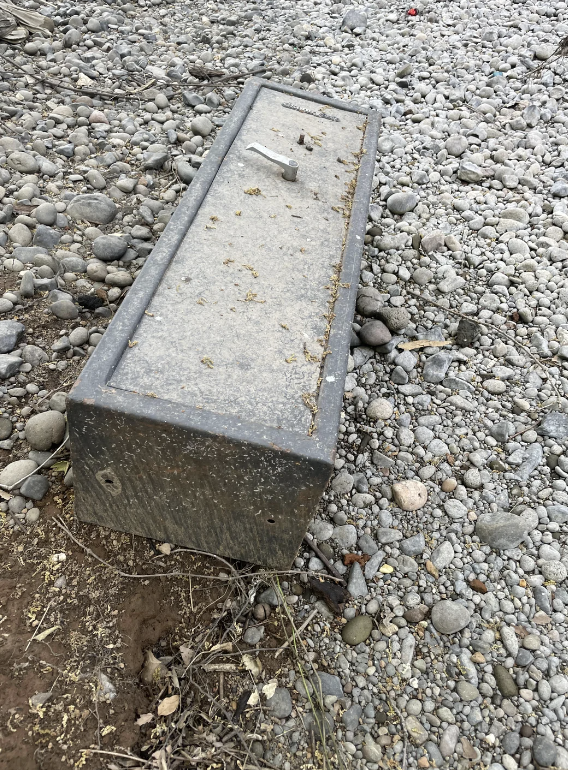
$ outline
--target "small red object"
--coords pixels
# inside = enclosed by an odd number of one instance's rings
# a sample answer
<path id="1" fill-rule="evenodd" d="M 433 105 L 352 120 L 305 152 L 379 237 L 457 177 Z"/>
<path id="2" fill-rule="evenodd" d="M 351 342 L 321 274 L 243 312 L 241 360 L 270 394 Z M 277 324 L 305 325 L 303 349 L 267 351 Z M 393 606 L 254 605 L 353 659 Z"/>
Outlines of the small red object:
<path id="1" fill-rule="evenodd" d="M 411 8 L 407 11 L 407 15 L 412 16 L 417 16 L 418 14 L 418 10 L 415 8 Z"/>

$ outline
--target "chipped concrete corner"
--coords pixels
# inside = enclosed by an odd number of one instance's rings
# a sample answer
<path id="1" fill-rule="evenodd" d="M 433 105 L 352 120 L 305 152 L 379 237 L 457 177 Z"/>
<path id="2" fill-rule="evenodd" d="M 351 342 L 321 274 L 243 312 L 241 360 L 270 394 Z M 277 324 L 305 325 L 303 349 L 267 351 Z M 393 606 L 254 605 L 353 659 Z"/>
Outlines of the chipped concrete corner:
<path id="1" fill-rule="evenodd" d="M 69 419 L 78 518 L 108 527 L 277 568 L 289 568 L 332 470 L 343 391 L 379 126 L 377 114 L 349 104 L 255 79 L 249 82 L 194 181 L 70 396 Z M 284 166 L 271 162 L 270 154 L 296 162 L 298 170 L 295 182 L 282 177 Z M 270 150 L 269 154 L 246 152 L 252 142 Z M 166 342 L 174 336 L 176 348 Z"/>

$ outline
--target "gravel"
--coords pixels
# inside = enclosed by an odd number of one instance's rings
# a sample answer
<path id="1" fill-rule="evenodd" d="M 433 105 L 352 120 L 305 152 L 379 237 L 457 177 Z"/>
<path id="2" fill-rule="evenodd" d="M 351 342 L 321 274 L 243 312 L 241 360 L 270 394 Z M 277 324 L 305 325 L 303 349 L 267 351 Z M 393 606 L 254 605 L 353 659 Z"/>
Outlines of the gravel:
<path id="1" fill-rule="evenodd" d="M 44 10 L 56 23 L 54 39 L 6 49 L 15 62 L 74 82 L 85 75 L 110 92 L 153 79 L 152 87 L 127 101 L 48 91 L 19 70 L 2 82 L 2 134 L 0 141 L 0 253 L 6 284 L 0 303 L 0 443 L 12 455 L 0 474 L 0 484 L 9 486 L 38 467 L 28 453 L 52 451 L 65 437 L 65 393 L 51 394 L 54 375 L 72 381 L 101 338 L 128 287 L 132 285 L 230 111 L 241 82 L 194 90 L 186 67 L 211 65 L 242 75 L 264 62 L 273 81 L 374 107 L 383 119 L 374 176 L 335 469 L 310 533 L 351 587 L 337 623 L 319 597 L 283 590 L 299 625 L 316 606 L 319 614 L 304 631 L 306 673 L 328 678 L 325 724 L 358 767 L 402 766 L 404 731 L 408 738 L 408 766 L 465 767 L 466 759 L 499 770 L 550 766 L 565 760 L 567 679 L 568 373 L 568 184 L 565 178 L 567 106 L 562 60 L 551 62 L 551 53 L 568 32 L 567 2 L 505 4 L 504 0 L 420 5 L 414 18 L 382 1 L 367 7 L 316 3 L 213 6 L 200 1 L 190 6 L 155 0 L 109 7 L 81 1 L 72 7 L 56 2 Z M 267 719 L 296 720 L 277 736 L 269 762 L 286 770 L 302 765 L 300 723 L 290 691 L 298 676 L 291 664 L 267 706 Z M 22 484 L 18 496 L 0 502 L 6 528 L 35 527 L 54 477 L 44 470 Z M 315 555 L 301 549 L 294 564 L 301 577 Z M 262 624 L 247 627 L 251 645 L 263 644 Z M 270 589 L 258 601 L 276 607 L 281 599 Z M 538 62 L 546 65 L 529 79 L 527 74 Z M 412 351 L 399 346 L 421 341 Z"/>

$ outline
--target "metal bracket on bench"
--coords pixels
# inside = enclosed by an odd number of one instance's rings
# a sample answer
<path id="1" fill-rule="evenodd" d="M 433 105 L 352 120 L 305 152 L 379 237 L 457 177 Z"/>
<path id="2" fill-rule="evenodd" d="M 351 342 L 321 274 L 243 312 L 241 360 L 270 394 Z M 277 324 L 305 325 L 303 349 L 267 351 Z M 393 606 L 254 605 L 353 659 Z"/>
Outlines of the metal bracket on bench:
<path id="1" fill-rule="evenodd" d="M 296 179 L 299 166 L 297 162 L 271 150 L 268 148 L 258 143 L 254 142 L 246 147 L 247 150 L 252 150 L 268 160 L 280 166 L 283 170 L 283 178 L 288 181 L 295 181 Z"/>

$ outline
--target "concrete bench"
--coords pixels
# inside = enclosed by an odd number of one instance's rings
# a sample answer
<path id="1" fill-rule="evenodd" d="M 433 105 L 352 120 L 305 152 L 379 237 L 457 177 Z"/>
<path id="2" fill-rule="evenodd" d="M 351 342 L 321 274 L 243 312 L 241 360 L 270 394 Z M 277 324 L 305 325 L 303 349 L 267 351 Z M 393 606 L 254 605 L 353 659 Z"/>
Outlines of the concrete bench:
<path id="1" fill-rule="evenodd" d="M 249 82 L 162 236 L 72 391 L 68 409 L 77 516 L 83 521 L 278 568 L 289 568 L 333 467 L 350 337 L 375 159 L 379 120 L 374 112 L 254 78 Z"/>

